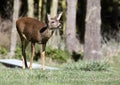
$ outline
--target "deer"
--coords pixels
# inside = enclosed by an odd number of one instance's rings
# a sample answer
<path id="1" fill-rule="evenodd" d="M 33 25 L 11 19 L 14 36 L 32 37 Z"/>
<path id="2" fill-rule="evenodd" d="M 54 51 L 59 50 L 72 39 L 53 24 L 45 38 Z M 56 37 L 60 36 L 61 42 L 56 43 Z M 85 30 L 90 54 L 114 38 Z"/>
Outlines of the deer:
<path id="1" fill-rule="evenodd" d="M 22 67 L 23 69 L 28 68 L 26 57 L 26 48 L 29 42 L 31 43 L 31 55 L 29 69 L 32 69 L 33 57 L 34 59 L 35 51 L 35 44 L 38 43 L 36 44 L 41 44 L 41 53 L 40 55 L 42 63 L 42 68 L 43 70 L 47 69 L 45 67 L 45 51 L 46 45 L 48 41 L 53 34 L 55 30 L 61 27 L 61 25 L 60 21 L 59 21 L 62 15 L 62 12 L 60 13 L 56 16 L 55 17 L 51 17 L 50 14 L 47 14 L 47 23 L 42 22 L 36 19 L 29 17 L 24 17 L 20 18 L 16 21 L 16 25 L 17 31 L 21 40 L 22 56 Z"/>

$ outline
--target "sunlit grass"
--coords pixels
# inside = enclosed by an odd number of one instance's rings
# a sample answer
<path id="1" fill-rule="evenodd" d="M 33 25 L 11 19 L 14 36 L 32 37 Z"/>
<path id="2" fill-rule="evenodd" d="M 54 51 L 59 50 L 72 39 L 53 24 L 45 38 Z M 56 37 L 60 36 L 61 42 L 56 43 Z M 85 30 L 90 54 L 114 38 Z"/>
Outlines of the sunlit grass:
<path id="1" fill-rule="evenodd" d="M 81 62 L 75 63 L 72 62 L 61 66 L 60 65 L 60 70 L 46 70 L 44 71 L 39 69 L 35 69 L 31 70 L 27 69 L 24 70 L 20 68 L 9 68 L 5 67 L 2 65 L 0 65 L 0 85 L 119 85 L 120 83 L 120 70 L 118 69 L 116 71 L 115 67 L 111 69 L 109 69 L 113 65 L 109 66 L 105 66 L 106 69 L 108 69 L 110 70 L 84 70 L 78 69 L 82 67 L 88 68 L 86 67 L 87 65 L 89 69 L 90 68 L 96 68 L 96 63 L 91 63 Z M 102 63 L 102 65 L 100 64 L 102 67 L 103 65 L 103 68 L 105 63 Z M 89 67 L 89 65 L 91 66 L 93 67 Z M 116 65 L 114 64 L 113 64 L 114 66 Z M 118 66 L 116 67 L 118 68 Z"/>
<path id="2" fill-rule="evenodd" d="M 44 71 L 40 69 L 35 69 L 29 70 L 31 69 L 12 68 L 5 67 L 4 65 L 0 64 L 0 85 L 119 85 L 120 83 L 120 56 L 115 56 L 108 61 L 97 62 L 93 62 L 81 61 L 75 62 L 71 61 L 68 63 L 53 65 L 50 64 L 46 62 L 47 65 L 49 66 L 53 66 L 59 68 L 59 70 L 46 70 Z M 37 61 L 36 63 L 38 63 Z"/>

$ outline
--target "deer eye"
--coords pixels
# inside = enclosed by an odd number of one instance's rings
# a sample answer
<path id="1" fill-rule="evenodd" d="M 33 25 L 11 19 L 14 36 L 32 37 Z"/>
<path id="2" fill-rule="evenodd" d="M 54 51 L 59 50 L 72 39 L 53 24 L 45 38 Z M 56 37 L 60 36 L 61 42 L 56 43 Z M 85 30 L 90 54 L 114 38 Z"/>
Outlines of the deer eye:
<path id="1" fill-rule="evenodd" d="M 55 23 L 53 20 L 51 23 Z"/>

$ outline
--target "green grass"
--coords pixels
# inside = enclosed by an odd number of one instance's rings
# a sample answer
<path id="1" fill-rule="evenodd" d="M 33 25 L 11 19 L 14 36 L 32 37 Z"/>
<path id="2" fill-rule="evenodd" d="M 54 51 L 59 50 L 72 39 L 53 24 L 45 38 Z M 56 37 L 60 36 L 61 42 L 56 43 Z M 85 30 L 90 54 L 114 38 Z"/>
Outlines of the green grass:
<path id="1" fill-rule="evenodd" d="M 34 69 L 32 70 L 28 69 L 14 68 L 10 68 L 6 67 L 1 64 L 0 65 L 0 85 L 120 85 L 120 56 L 115 56 L 109 59 L 110 58 L 107 58 L 107 62 L 103 61 L 104 62 L 88 62 L 82 61 L 76 62 L 78 63 L 71 61 L 73 60 L 67 61 L 68 60 L 67 56 L 69 56 L 64 52 L 60 50 L 59 51 L 55 50 L 51 51 L 50 49 L 47 49 L 47 54 L 51 56 L 52 56 L 53 61 L 58 62 L 57 64 L 52 62 L 48 62 L 47 57 L 46 60 L 46 65 L 51 66 L 57 67 L 61 69 L 59 70 L 46 70 L 44 71 L 40 69 Z M 20 49 L 18 49 L 16 54 L 18 54 L 15 56 L 21 56 L 21 54 Z M 4 54 L 7 52 L 5 51 L 0 51 Z M 57 60 L 53 59 L 57 56 Z M 58 56 L 59 52 L 61 54 Z M 63 65 L 62 62 L 65 62 Z M 37 61 L 36 63 L 38 63 Z"/>
<path id="2" fill-rule="evenodd" d="M 0 76 L 0 85 L 119 85 L 120 83 L 120 72 L 111 72 L 101 71 L 103 72 L 95 71 L 89 71 L 85 72 L 87 71 L 71 70 L 66 70 L 54 71 L 50 71 L 34 70 L 30 70 L 26 69 L 28 70 L 17 69 L 19 68 L 15 69 L 7 69 L 5 68 L 0 70 L 1 75 Z"/>
<path id="3" fill-rule="evenodd" d="M 72 64 L 69 63 L 64 65 L 60 66 L 61 68 L 60 69 L 62 70 L 53 70 L 55 71 L 45 70 L 45 71 L 38 69 L 33 69 L 33 70 L 16 68 L 9 68 L 5 67 L 2 65 L 0 65 L 0 85 L 119 85 L 120 83 L 120 70 L 114 68 L 110 69 L 112 65 L 110 66 L 105 65 L 100 63 L 99 65 L 98 63 L 99 68 L 101 68 L 102 69 L 104 67 L 107 69 L 100 70 L 96 69 L 98 70 L 93 69 L 89 70 L 83 70 L 87 68 L 96 68 L 96 63 L 86 63 L 82 62 L 74 63 L 71 62 Z M 81 68 L 85 67 L 82 70 Z"/>

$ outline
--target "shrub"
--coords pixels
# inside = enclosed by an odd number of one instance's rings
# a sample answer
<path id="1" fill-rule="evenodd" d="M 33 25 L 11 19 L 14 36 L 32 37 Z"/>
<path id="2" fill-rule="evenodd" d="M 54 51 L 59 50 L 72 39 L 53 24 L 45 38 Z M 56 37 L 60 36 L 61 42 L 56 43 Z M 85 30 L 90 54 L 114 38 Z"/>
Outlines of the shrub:
<path id="1" fill-rule="evenodd" d="M 67 51 L 65 51 L 58 49 L 52 49 L 49 47 L 47 47 L 46 50 L 46 57 L 52 58 L 52 60 L 58 62 L 58 63 L 62 63 L 67 62 L 67 61 L 69 57 L 69 55 Z M 19 58 L 20 59 L 22 55 L 21 48 L 18 46 L 16 49 L 16 53 L 15 54 L 16 58 Z M 27 50 L 26 53 L 27 59 L 30 59 L 30 56 L 29 58 L 30 54 L 29 50 Z M 34 58 L 38 57 L 36 54 Z M 40 55 L 39 52 L 38 54 Z M 37 50 L 37 49 L 36 48 L 36 50 Z M 27 51 L 28 51 L 28 52 L 27 53 Z"/>
<path id="2" fill-rule="evenodd" d="M 52 58 L 53 61 L 57 61 L 58 63 L 62 63 L 67 62 L 67 61 L 69 57 L 69 53 L 66 51 L 59 49 L 52 49 L 49 47 L 47 47 L 46 50 L 46 56 Z"/>
<path id="3" fill-rule="evenodd" d="M 107 71 L 109 67 L 108 63 L 106 62 L 96 62 L 98 61 L 94 62 L 90 62 L 80 61 L 81 62 L 69 63 L 71 64 L 66 64 L 64 68 L 67 69 L 77 70 L 90 71 Z"/>
<path id="4" fill-rule="evenodd" d="M 107 70 L 108 68 L 108 64 L 105 62 L 91 62 L 86 64 L 84 65 L 86 66 L 81 67 L 81 70 L 90 71 L 98 71 Z"/>
<path id="5" fill-rule="evenodd" d="M 0 54 L 5 55 L 7 55 L 8 52 L 6 48 L 2 47 L 0 47 Z"/>
<path id="6" fill-rule="evenodd" d="M 15 58 L 21 59 L 22 55 L 22 51 L 21 47 L 17 46 L 15 53 Z M 26 58 L 29 59 L 29 54 L 31 53 L 27 52 L 26 53 Z"/>

